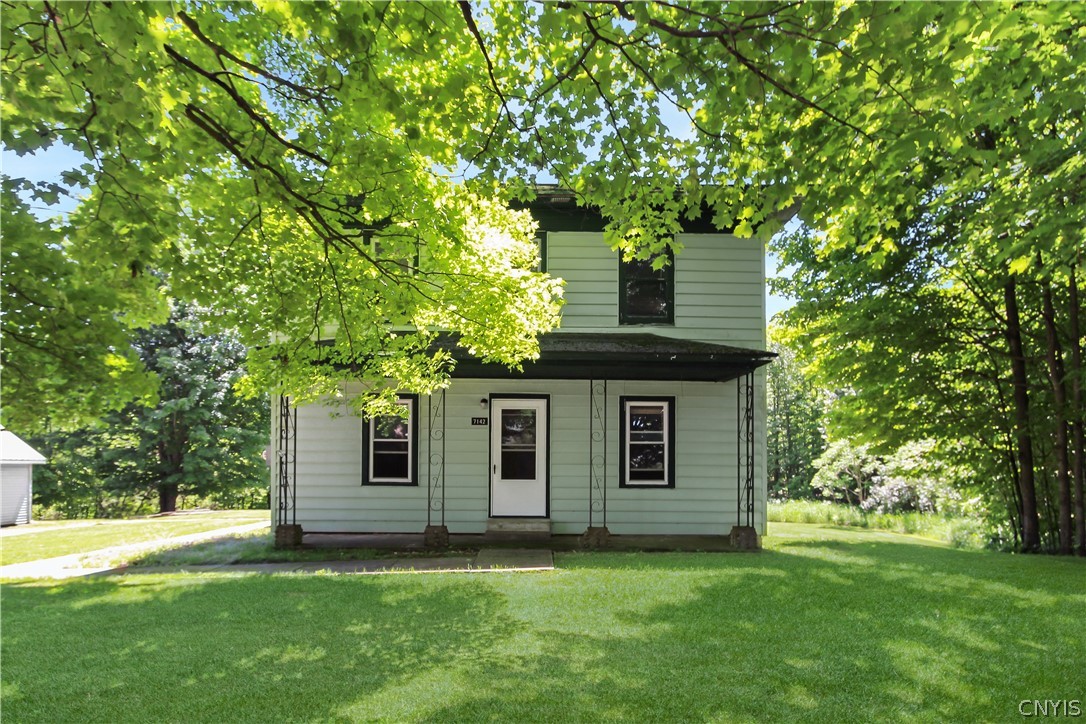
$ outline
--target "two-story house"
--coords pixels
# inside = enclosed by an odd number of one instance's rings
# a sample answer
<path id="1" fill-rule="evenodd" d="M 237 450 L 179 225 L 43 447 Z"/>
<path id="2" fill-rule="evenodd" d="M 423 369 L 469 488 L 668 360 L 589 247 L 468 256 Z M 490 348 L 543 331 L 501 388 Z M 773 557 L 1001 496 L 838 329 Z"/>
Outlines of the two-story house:
<path id="1" fill-rule="evenodd" d="M 766 510 L 764 365 L 774 357 L 765 351 L 764 239 L 737 237 L 714 229 L 707 218 L 686 223 L 681 239 L 683 250 L 661 271 L 642 261 L 626 262 L 603 241 L 603 218 L 575 205 L 570 196 L 552 191 L 530 207 L 540 224 L 539 242 L 543 269 L 566 282 L 561 328 L 540 338 L 541 356 L 518 372 L 476 361 L 460 351 L 450 387 L 431 396 L 401 394 L 401 415 L 368 419 L 331 412 L 326 404 L 293 407 L 281 399 L 273 415 L 272 511 L 287 540 L 304 532 L 427 532 L 428 541 L 439 544 L 450 534 L 524 530 L 559 535 L 585 535 L 587 543 L 600 544 L 610 535 L 728 535 L 736 531 L 750 547 L 765 530 Z"/>

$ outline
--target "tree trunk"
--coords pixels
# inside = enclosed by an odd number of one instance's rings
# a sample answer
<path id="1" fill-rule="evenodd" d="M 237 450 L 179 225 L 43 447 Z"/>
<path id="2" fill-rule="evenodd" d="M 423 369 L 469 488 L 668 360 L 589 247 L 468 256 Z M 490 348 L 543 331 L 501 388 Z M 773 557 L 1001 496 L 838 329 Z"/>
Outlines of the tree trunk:
<path id="1" fill-rule="evenodd" d="M 166 429 L 166 435 L 158 440 L 157 447 L 162 478 L 173 476 L 176 481 L 178 473 L 183 473 L 184 452 L 187 441 L 187 430 L 181 425 L 177 414 L 172 414 Z M 158 482 L 159 496 L 159 512 L 163 513 L 176 511 L 179 483 Z"/>
<path id="2" fill-rule="evenodd" d="M 1058 507 L 1054 503 L 1056 496 L 1051 468 L 1051 462 L 1054 458 L 1049 447 L 1044 444 L 1048 439 L 1044 436 L 1034 438 L 1035 445 L 1034 458 L 1043 461 L 1038 467 L 1036 485 L 1038 493 L 1038 505 L 1040 524 L 1040 538 L 1041 550 L 1056 551 L 1058 546 Z"/>
<path id="3" fill-rule="evenodd" d="M 161 484 L 159 487 L 159 513 L 173 512 L 176 510 L 176 506 L 178 495 L 178 485 L 175 483 L 171 484 Z"/>
<path id="4" fill-rule="evenodd" d="M 1084 422 L 1086 422 L 1086 409 L 1084 405 L 1082 385 L 1082 332 L 1080 324 L 1081 311 L 1078 294 L 1077 276 L 1079 267 L 1077 265 L 1071 268 L 1069 291 L 1070 330 L 1071 335 L 1070 346 L 1071 412 L 1070 416 L 1073 442 L 1073 475 L 1075 495 L 1074 513 L 1075 517 L 1075 547 L 1079 556 L 1086 556 L 1086 498 L 1084 498 L 1084 482 L 1086 459 L 1086 444 L 1084 444 Z"/>
<path id="5" fill-rule="evenodd" d="M 1019 488 L 1021 496 L 1022 551 L 1035 552 L 1040 548 L 1039 527 L 1030 423 L 1028 382 L 1022 342 L 1015 278 L 1010 276 L 1004 287 L 1004 297 L 1006 312 L 1005 334 L 1010 355 L 1015 409 L 1015 431 L 1017 454 L 1019 462 Z"/>
<path id="6" fill-rule="evenodd" d="M 1063 353 L 1057 330 L 1050 283 L 1045 281 L 1042 288 L 1043 308 L 1042 314 L 1046 333 L 1046 358 L 1053 397 L 1054 452 L 1057 464 L 1058 534 L 1059 554 L 1069 555 L 1073 553 L 1072 518 L 1072 504 L 1068 449 L 1068 430 L 1066 413 L 1067 399 L 1064 378 Z"/>
<path id="7" fill-rule="evenodd" d="M 1012 531 L 1014 548 L 1018 549 L 1020 545 L 1021 517 L 1020 491 L 1016 482 L 1008 487 L 1000 486 L 1005 498 L 1007 506 L 1007 512 Z M 1007 445 L 1007 453 L 1010 476 L 1010 480 L 1015 481 L 1019 480 L 1019 471 L 1013 442 L 1008 438 Z"/>

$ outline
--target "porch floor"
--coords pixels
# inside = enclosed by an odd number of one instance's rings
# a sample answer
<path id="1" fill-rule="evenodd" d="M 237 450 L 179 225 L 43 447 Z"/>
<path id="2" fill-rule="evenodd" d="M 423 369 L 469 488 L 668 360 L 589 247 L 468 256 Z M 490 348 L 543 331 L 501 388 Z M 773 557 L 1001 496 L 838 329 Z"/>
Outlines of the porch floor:
<path id="1" fill-rule="evenodd" d="M 606 544 L 597 550 L 658 552 L 669 551 L 686 551 L 725 552 L 738 551 L 731 544 L 729 536 L 723 535 L 611 535 Z M 304 533 L 301 547 L 313 549 L 343 549 L 360 548 L 410 552 L 434 550 L 426 547 L 423 533 Z M 585 550 L 579 535 L 553 535 L 548 538 L 503 539 L 499 541 L 481 534 L 449 534 L 449 549 L 456 550 L 506 549 L 541 549 L 557 551 Z"/>

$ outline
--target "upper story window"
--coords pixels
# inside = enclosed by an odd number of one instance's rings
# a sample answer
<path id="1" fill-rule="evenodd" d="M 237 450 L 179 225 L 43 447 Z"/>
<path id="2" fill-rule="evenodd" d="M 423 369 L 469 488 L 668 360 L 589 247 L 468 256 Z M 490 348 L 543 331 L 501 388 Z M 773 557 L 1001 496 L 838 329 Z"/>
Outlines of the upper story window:
<path id="1" fill-rule="evenodd" d="M 414 275 L 419 265 L 419 253 L 417 241 L 414 237 L 385 230 L 380 232 L 367 228 L 363 233 L 369 252 L 373 257 L 388 273 Z"/>
<path id="2" fill-rule="evenodd" d="M 417 485 L 417 417 L 418 395 L 401 395 L 397 401 L 400 410 L 398 414 L 379 416 L 365 420 L 363 430 L 363 484 L 404 485 Z"/>
<path id="3" fill-rule="evenodd" d="M 670 249 L 667 253 L 667 265 L 655 271 L 652 266 L 652 260 L 641 260 L 637 259 L 626 261 L 620 257 L 619 268 L 619 324 L 625 325 L 644 324 L 674 324 L 674 258 Z"/>

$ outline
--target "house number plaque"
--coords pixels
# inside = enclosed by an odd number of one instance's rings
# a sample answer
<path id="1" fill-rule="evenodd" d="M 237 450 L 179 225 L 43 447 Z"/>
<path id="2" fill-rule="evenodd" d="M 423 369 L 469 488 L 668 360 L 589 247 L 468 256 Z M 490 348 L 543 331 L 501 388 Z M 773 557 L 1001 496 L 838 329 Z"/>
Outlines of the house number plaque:
<path id="1" fill-rule="evenodd" d="M 488 417 L 471 417 L 471 425 L 476 426 L 484 426 L 488 425 Z"/>

